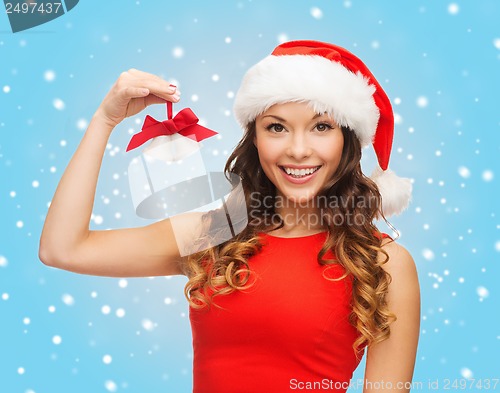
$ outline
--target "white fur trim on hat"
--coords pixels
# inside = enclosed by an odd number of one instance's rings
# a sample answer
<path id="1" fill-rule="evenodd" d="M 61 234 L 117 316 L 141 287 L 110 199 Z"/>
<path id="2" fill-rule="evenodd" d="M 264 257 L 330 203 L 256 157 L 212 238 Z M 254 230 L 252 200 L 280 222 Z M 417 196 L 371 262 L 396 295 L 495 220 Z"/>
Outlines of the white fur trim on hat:
<path id="1" fill-rule="evenodd" d="M 347 126 L 355 132 L 363 147 L 368 145 L 373 141 L 379 118 L 379 110 L 374 100 L 373 95 L 376 89 L 360 72 L 355 74 L 339 63 L 317 55 L 270 55 L 249 69 L 244 78 L 235 99 L 234 110 L 236 118 L 242 127 L 245 127 L 274 104 L 289 102 L 308 102 L 316 113 L 328 113 L 341 126 Z"/>
<path id="2" fill-rule="evenodd" d="M 398 177 L 392 170 L 388 169 L 384 171 L 377 165 L 370 177 L 377 185 L 382 198 L 382 210 L 385 216 L 388 217 L 395 214 L 399 214 L 406 209 L 411 199 L 412 187 L 411 179 Z"/>

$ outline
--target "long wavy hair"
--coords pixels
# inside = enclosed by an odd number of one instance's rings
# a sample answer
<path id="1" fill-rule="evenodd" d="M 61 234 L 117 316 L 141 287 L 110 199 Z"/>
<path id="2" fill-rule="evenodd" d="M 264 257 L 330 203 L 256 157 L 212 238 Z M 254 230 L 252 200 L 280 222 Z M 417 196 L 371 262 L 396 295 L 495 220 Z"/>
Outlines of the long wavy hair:
<path id="1" fill-rule="evenodd" d="M 382 218 L 389 224 L 382 213 L 380 193 L 375 183 L 361 172 L 361 145 L 353 131 L 346 127 L 342 127 L 344 142 L 341 160 L 335 173 L 318 194 L 319 201 L 328 202 L 319 209 L 328 230 L 327 238 L 316 258 L 320 265 L 341 265 L 345 270 L 345 274 L 338 278 L 324 277 L 329 280 L 336 281 L 348 278 L 352 284 L 351 311 L 349 322 L 360 333 L 352 346 L 358 360 L 364 346 L 383 341 L 390 336 L 390 323 L 397 318 L 388 308 L 386 299 L 391 277 L 382 267 L 390 258 L 382 247 L 382 236 L 373 222 L 377 218 Z M 234 207 L 245 202 L 247 210 L 248 225 L 229 241 L 188 256 L 184 267 L 188 280 L 184 292 L 191 307 L 196 308 L 215 306 L 214 297 L 249 288 L 252 284 L 248 259 L 263 248 L 256 232 L 269 232 L 284 226 L 283 220 L 273 229 L 260 217 L 277 217 L 273 204 L 268 202 L 269 197 L 276 198 L 276 187 L 266 176 L 260 164 L 257 150 L 253 142 L 256 132 L 256 123 L 252 122 L 226 163 L 224 173 L 230 182 L 229 174 L 237 174 L 241 180 L 245 198 L 228 199 L 227 204 Z M 323 259 L 328 250 L 332 252 L 336 259 Z M 206 214 L 205 221 L 216 215 Z M 327 203 L 336 198 L 340 203 Z"/>

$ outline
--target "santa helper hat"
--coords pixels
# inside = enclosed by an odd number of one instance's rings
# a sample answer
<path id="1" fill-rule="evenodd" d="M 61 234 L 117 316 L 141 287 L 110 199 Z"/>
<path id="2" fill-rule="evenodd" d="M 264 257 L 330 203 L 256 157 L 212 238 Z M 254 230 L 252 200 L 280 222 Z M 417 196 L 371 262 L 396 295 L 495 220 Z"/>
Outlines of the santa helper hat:
<path id="1" fill-rule="evenodd" d="M 237 120 L 244 128 L 270 107 L 275 104 L 289 102 L 308 102 L 316 113 L 328 113 L 341 126 L 347 126 L 355 133 L 363 147 L 373 144 L 378 164 L 370 177 L 377 185 L 382 198 L 382 211 L 386 217 L 401 213 L 408 205 L 411 198 L 412 186 L 410 179 L 398 177 L 388 166 L 393 139 L 394 125 L 394 117 L 390 101 L 383 89 L 363 62 L 344 48 L 328 43 L 302 40 L 287 42 L 280 45 L 270 55 L 249 69 L 235 98 L 234 111 Z"/>

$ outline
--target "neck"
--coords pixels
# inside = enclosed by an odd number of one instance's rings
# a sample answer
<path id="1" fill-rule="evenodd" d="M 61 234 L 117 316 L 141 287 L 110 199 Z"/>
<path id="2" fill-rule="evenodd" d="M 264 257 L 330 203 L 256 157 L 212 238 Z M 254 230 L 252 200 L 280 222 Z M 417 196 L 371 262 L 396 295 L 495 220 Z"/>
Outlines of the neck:
<path id="1" fill-rule="evenodd" d="M 321 219 L 321 211 L 318 205 L 316 198 L 312 198 L 298 201 L 283 197 L 278 195 L 275 206 L 275 211 L 282 219 L 285 225 L 280 230 L 287 233 L 292 232 L 306 233 L 311 232 L 318 232 L 325 229 L 328 224 Z"/>

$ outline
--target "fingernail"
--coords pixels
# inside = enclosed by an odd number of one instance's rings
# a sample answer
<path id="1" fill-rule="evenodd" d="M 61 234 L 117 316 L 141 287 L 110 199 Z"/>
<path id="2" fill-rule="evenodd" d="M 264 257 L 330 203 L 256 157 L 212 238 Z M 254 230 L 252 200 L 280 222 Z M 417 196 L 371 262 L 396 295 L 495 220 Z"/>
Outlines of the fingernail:
<path id="1" fill-rule="evenodd" d="M 180 97 L 178 94 L 174 94 L 173 96 L 172 94 L 172 98 L 176 101 L 177 101 L 181 98 Z"/>
<path id="2" fill-rule="evenodd" d="M 170 93 L 174 93 L 176 91 L 177 87 L 176 85 L 172 84 L 170 84 L 169 87 L 168 92 Z"/>

